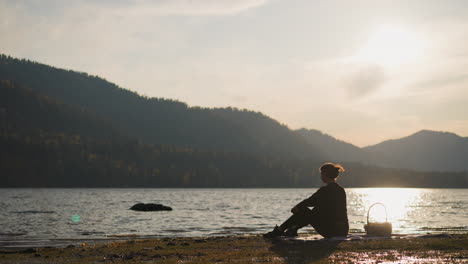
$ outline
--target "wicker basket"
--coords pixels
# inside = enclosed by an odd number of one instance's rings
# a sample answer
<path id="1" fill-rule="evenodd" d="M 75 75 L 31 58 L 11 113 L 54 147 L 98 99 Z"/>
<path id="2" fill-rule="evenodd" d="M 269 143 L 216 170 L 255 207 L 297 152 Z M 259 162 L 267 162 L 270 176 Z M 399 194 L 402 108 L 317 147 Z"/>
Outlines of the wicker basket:
<path id="1" fill-rule="evenodd" d="M 392 224 L 388 222 L 388 217 L 386 207 L 381 203 L 374 203 L 369 207 L 367 215 L 367 224 L 364 225 L 364 228 L 368 236 L 388 237 L 392 235 Z M 381 223 L 381 222 L 370 223 L 369 220 L 369 216 L 371 208 L 376 205 L 380 205 L 383 206 L 385 210 L 386 218 L 385 222 Z"/>

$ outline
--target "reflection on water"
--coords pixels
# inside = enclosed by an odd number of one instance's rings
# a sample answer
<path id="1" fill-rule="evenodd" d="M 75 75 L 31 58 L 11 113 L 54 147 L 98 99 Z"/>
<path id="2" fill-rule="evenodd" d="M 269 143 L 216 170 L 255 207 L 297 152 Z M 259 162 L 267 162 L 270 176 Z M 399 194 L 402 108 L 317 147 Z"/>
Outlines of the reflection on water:
<path id="1" fill-rule="evenodd" d="M 0 193 L 0 227 L 0 245 L 16 240 L 27 239 L 35 239 L 104 238 L 117 235 L 158 236 L 203 236 L 262 233 L 270 230 L 275 224 L 279 224 L 290 216 L 290 208 L 313 193 L 317 189 L 2 189 Z M 416 189 L 394 188 L 347 188 L 348 214 L 352 232 L 363 232 L 363 226 L 366 222 L 367 208 L 378 201 L 386 205 L 389 220 L 392 224 L 395 233 L 458 232 L 467 232 L 468 206 L 468 191 L 464 189 Z M 175 211 L 167 212 L 138 212 L 127 210 L 133 205 L 140 202 L 161 203 L 172 207 Z M 371 212 L 371 221 L 385 221 L 385 211 L 376 205 Z M 314 232 L 310 227 L 302 232 Z"/>
<path id="2" fill-rule="evenodd" d="M 411 212 L 418 207 L 425 207 L 430 206 L 431 201 L 426 201 L 422 200 L 423 189 L 384 188 L 370 188 L 366 189 L 358 189 L 354 192 L 357 196 L 357 203 L 367 210 L 368 210 L 371 205 L 375 203 L 381 203 L 385 206 L 374 206 L 370 212 L 370 216 L 369 218 L 370 222 L 385 222 L 388 216 L 388 221 L 395 223 L 394 227 L 399 227 L 398 225 L 400 221 L 411 220 Z"/>
<path id="3" fill-rule="evenodd" d="M 388 222 L 392 222 L 394 232 L 405 233 L 421 233 L 431 231 L 435 232 L 442 231 L 467 231 L 468 190 L 464 189 L 423 189 L 401 188 L 363 188 L 361 189 L 353 189 L 347 194 L 351 196 L 348 209 L 356 215 L 363 215 L 362 224 L 366 222 L 367 212 L 368 208 L 373 204 L 378 202 L 384 204 L 385 208 L 381 206 L 375 206 L 370 210 L 369 222 L 385 222 L 388 215 Z M 353 224 L 358 224 L 358 221 Z"/>

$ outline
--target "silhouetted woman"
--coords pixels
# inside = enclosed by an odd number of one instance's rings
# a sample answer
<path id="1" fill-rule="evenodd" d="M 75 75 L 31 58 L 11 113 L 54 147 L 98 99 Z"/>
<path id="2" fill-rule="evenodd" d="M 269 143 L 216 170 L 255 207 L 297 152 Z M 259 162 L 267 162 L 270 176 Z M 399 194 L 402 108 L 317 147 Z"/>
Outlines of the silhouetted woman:
<path id="1" fill-rule="evenodd" d="M 321 180 L 327 184 L 318 190 L 313 195 L 299 203 L 290 210 L 294 214 L 280 226 L 276 226 L 272 231 L 264 235 L 264 237 L 291 236 L 297 236 L 297 230 L 310 224 L 319 234 L 326 238 L 337 236 L 347 236 L 349 228 L 347 215 L 346 198 L 346 194 L 344 190 L 336 181 L 339 173 L 345 171 L 341 165 L 330 163 L 326 163 L 320 167 Z M 308 208 L 313 206 L 313 210 Z"/>

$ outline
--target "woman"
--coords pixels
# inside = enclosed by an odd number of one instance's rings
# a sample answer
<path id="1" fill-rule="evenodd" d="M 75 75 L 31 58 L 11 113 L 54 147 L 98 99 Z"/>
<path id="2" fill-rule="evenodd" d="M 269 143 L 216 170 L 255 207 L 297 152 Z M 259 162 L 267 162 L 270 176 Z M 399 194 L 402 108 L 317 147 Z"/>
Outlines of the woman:
<path id="1" fill-rule="evenodd" d="M 290 210 L 294 214 L 280 226 L 276 226 L 272 231 L 264 235 L 264 237 L 271 238 L 279 236 L 297 236 L 297 230 L 310 224 L 319 234 L 326 238 L 337 236 L 346 236 L 349 229 L 346 204 L 346 194 L 344 190 L 336 181 L 339 173 L 345 171 L 341 165 L 330 163 L 325 163 L 320 168 L 321 179 L 327 185 L 322 187 L 310 197 L 304 200 Z M 307 207 L 313 207 L 312 210 Z"/>

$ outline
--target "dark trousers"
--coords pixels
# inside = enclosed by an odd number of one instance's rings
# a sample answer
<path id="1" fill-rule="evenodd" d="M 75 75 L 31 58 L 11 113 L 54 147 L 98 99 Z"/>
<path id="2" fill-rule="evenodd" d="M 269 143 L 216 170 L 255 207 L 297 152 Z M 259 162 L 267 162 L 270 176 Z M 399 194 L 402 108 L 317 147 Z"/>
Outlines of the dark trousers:
<path id="1" fill-rule="evenodd" d="M 311 210 L 308 208 L 301 208 L 299 212 L 295 213 L 282 224 L 281 227 L 284 230 L 292 228 L 295 229 L 299 229 L 306 226 L 310 224 L 319 234 L 326 238 L 330 237 L 339 236 L 347 236 L 349 228 L 347 221 L 331 221 L 328 218 L 321 215 L 315 210 Z"/>

